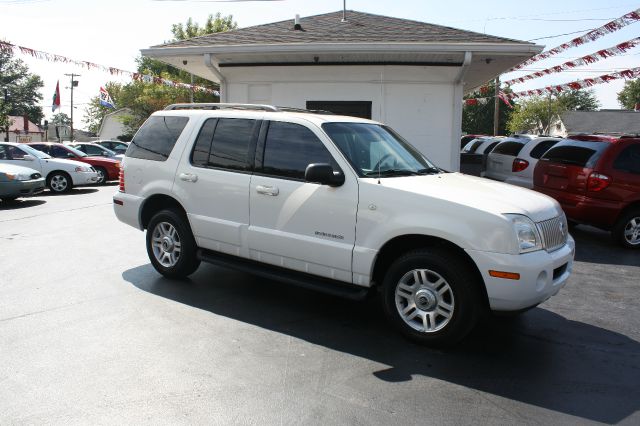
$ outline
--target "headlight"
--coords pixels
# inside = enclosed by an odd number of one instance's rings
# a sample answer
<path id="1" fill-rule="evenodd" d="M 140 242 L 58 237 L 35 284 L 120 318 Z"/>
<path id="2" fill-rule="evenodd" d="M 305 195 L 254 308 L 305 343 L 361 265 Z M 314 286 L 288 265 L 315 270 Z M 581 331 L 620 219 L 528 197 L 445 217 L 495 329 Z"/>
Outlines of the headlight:
<path id="1" fill-rule="evenodd" d="M 517 240 L 520 253 L 525 253 L 540 250 L 542 249 L 542 241 L 536 226 L 532 220 L 526 216 L 517 214 L 506 214 L 505 216 L 511 220 Z"/>
<path id="2" fill-rule="evenodd" d="M 30 175 L 22 173 L 7 173 L 6 175 L 9 181 L 17 180 L 18 181 L 23 181 L 30 180 Z"/>
<path id="3" fill-rule="evenodd" d="M 91 171 L 89 167 L 81 166 L 79 166 L 75 168 L 76 173 L 77 172 L 89 172 Z"/>

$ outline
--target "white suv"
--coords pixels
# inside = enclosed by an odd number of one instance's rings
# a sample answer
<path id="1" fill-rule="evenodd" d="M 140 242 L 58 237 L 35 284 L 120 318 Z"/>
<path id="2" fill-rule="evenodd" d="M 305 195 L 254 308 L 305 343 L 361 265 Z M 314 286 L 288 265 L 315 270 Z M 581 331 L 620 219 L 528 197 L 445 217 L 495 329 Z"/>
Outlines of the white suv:
<path id="1" fill-rule="evenodd" d="M 146 232 L 148 255 L 157 272 L 176 279 L 193 273 L 203 260 L 346 297 L 363 298 L 373 288 L 378 288 L 387 317 L 408 337 L 427 344 L 450 344 L 464 337 L 484 313 L 492 311 L 521 311 L 535 306 L 560 291 L 572 271 L 574 242 L 567 232 L 566 219 L 558 203 L 546 196 L 513 186 L 441 170 L 387 126 L 369 120 L 267 106 L 226 104 L 174 105 L 153 114 L 139 130 L 126 152 L 119 190 L 114 196 L 114 211 L 120 220 Z"/>

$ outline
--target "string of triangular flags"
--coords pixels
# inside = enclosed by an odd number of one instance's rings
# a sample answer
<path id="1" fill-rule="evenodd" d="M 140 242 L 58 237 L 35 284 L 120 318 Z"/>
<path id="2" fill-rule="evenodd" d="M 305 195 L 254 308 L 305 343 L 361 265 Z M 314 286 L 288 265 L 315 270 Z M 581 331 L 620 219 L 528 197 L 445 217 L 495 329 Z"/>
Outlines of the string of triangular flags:
<path id="1" fill-rule="evenodd" d="M 627 51 L 640 45 L 640 37 L 635 38 L 630 40 L 609 48 L 600 50 L 594 53 L 566 62 L 562 64 L 539 71 L 520 77 L 505 81 L 504 84 L 511 85 L 520 83 L 554 73 L 558 73 L 567 70 L 597 62 L 603 59 L 620 55 L 626 53 Z"/>
<path id="2" fill-rule="evenodd" d="M 94 69 L 109 73 L 112 75 L 127 76 L 134 80 L 147 83 L 160 84 L 173 87 L 179 87 L 194 91 L 212 94 L 216 96 L 220 96 L 219 91 L 210 89 L 202 86 L 193 85 L 156 76 L 143 74 L 124 70 L 114 67 L 109 67 L 91 62 L 74 60 L 65 56 L 50 53 L 17 45 L 0 40 L 0 50 L 9 51 L 26 55 L 51 62 L 57 62 L 76 65 L 76 66 L 85 68 L 89 70 Z"/>
<path id="3" fill-rule="evenodd" d="M 488 97 L 473 98 L 465 99 L 462 101 L 465 106 L 469 106 L 486 105 L 496 97 L 494 96 L 490 96 Z M 513 108 L 513 105 L 509 101 L 509 97 L 507 93 L 500 91 L 497 97 L 510 108 Z"/>
<path id="4" fill-rule="evenodd" d="M 518 70 L 533 63 L 553 56 L 573 47 L 577 47 L 596 40 L 607 34 L 615 32 L 635 22 L 640 21 L 640 8 L 628 13 L 617 19 L 609 22 L 598 28 L 594 29 L 579 37 L 577 37 L 570 41 L 536 55 L 529 59 L 513 67 L 508 71 L 513 71 Z"/>

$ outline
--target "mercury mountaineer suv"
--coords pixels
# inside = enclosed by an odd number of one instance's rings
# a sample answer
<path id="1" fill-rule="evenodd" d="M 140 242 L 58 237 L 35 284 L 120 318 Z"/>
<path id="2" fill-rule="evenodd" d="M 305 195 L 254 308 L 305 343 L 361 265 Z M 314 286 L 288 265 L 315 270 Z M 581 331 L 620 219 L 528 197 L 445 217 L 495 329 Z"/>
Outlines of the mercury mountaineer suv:
<path id="1" fill-rule="evenodd" d="M 462 339 L 486 312 L 518 312 L 534 307 L 557 293 L 565 284 L 572 270 L 574 247 L 562 209 L 554 199 L 526 189 L 440 169 L 389 127 L 371 120 L 263 105 L 223 104 L 175 104 L 151 115 L 135 136 L 125 154 L 118 192 L 114 196 L 114 210 L 119 220 L 146 232 L 146 248 L 153 267 L 168 278 L 182 278 L 194 272 L 202 260 L 336 295 L 360 299 L 376 288 L 388 319 L 408 338 L 430 345 L 449 345 Z"/>

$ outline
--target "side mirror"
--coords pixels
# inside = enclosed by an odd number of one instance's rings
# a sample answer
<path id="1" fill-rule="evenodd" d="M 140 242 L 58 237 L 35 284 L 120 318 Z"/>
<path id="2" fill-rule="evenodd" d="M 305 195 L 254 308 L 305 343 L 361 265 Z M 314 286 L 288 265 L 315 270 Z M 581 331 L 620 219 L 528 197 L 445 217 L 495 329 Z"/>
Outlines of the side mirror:
<path id="1" fill-rule="evenodd" d="M 340 171 L 335 171 L 331 165 L 324 163 L 316 163 L 308 165 L 305 171 L 305 179 L 307 182 L 316 183 L 323 185 L 328 185 L 333 187 L 337 187 L 343 185 L 345 181 L 344 174 Z"/>
<path id="2" fill-rule="evenodd" d="M 28 161 L 35 161 L 35 157 L 29 154 L 25 154 L 23 157 L 23 160 Z"/>

